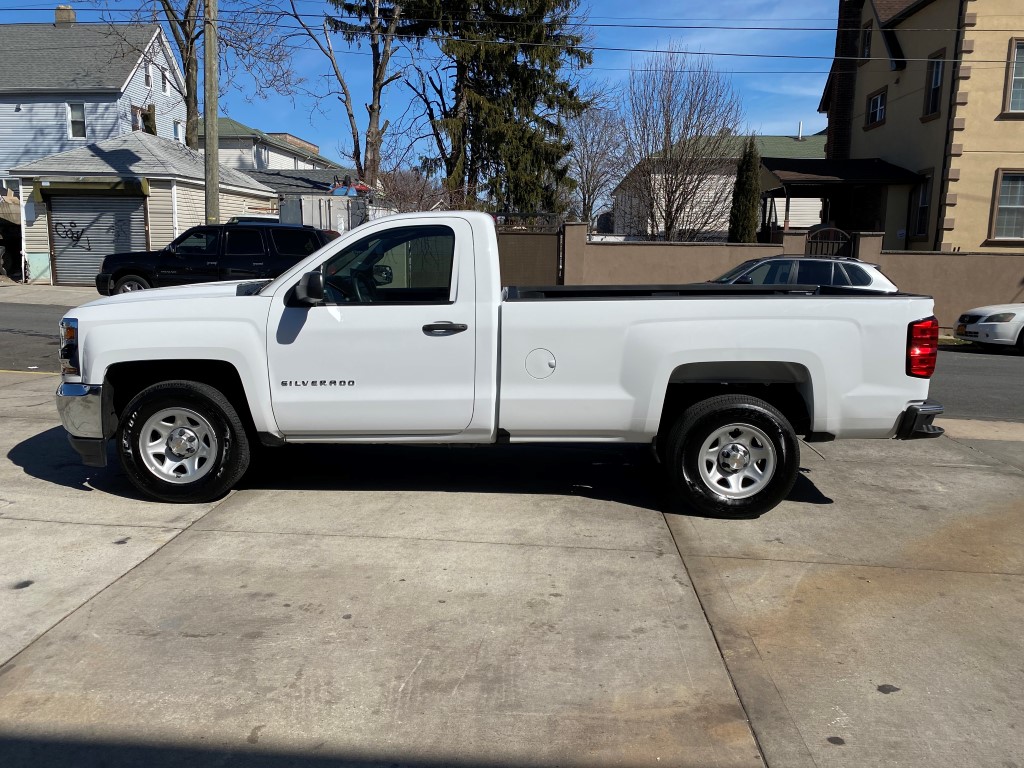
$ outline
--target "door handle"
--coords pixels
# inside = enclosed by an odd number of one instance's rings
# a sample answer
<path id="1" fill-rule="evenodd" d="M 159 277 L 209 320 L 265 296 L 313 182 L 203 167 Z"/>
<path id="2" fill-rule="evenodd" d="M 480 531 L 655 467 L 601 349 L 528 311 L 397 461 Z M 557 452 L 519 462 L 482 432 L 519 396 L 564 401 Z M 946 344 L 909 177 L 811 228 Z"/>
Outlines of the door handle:
<path id="1" fill-rule="evenodd" d="M 464 324 L 460 324 L 444 321 L 424 325 L 422 329 L 424 333 L 429 336 L 445 336 L 457 334 L 468 330 L 468 325 Z"/>

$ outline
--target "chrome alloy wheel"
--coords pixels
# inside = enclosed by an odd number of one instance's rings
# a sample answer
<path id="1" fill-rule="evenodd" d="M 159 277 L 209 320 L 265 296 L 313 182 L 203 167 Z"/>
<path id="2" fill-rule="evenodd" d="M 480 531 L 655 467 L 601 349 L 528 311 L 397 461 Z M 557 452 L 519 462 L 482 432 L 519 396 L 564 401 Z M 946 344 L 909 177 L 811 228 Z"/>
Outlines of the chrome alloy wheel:
<path id="1" fill-rule="evenodd" d="M 749 424 L 733 423 L 722 427 L 713 432 L 703 443 L 698 461 L 698 466 L 701 478 L 712 491 L 728 499 L 742 499 L 755 495 L 769 483 L 774 474 L 777 464 L 776 452 L 771 441 L 763 431 Z"/>
<path id="2" fill-rule="evenodd" d="M 117 289 L 117 293 L 124 293 L 142 290 L 146 289 L 147 286 L 137 279 L 130 279 L 123 282 Z"/>
<path id="3" fill-rule="evenodd" d="M 139 433 L 139 448 L 144 465 L 155 476 L 167 482 L 179 484 L 193 483 L 202 478 L 214 467 L 218 449 L 218 444 L 215 430 L 208 420 L 194 411 L 184 408 L 169 408 L 154 413 L 145 423 Z"/>

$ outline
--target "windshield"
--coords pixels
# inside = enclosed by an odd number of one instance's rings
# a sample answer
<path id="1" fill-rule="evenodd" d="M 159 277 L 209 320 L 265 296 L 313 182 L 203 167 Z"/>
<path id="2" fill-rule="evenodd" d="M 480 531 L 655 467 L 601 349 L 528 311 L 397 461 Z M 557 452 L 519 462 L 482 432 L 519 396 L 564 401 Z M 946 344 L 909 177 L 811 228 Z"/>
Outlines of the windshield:
<path id="1" fill-rule="evenodd" d="M 748 260 L 728 271 L 719 277 L 707 282 L 718 283 L 729 283 L 748 269 L 753 265 L 757 263 L 758 260 L 754 259 L 755 260 Z"/>

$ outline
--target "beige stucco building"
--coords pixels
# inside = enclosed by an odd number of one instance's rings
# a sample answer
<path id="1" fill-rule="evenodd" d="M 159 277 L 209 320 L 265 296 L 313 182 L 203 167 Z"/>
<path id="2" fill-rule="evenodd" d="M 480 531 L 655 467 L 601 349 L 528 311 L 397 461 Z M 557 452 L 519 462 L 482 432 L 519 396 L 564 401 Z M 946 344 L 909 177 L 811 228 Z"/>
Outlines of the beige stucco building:
<path id="1" fill-rule="evenodd" d="M 999 251 L 1024 249 L 1024 19 L 1021 0 L 840 0 L 836 56 L 820 107 L 830 116 L 826 156 L 835 160 L 878 158 L 918 174 L 917 184 L 895 184 L 873 190 L 869 194 L 848 196 L 831 214 L 838 226 L 885 231 L 884 248 L 896 250 Z"/>

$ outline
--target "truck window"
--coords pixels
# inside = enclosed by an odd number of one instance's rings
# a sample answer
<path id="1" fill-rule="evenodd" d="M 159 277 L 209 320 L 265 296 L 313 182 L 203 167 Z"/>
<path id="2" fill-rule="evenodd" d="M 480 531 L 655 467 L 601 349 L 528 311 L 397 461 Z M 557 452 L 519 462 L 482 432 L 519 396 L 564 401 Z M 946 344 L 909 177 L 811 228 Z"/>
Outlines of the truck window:
<path id="1" fill-rule="evenodd" d="M 321 247 L 315 231 L 303 228 L 271 228 L 270 232 L 277 253 L 282 256 L 303 257 L 312 253 Z"/>
<path id="2" fill-rule="evenodd" d="M 229 230 L 226 235 L 225 255 L 254 256 L 264 256 L 264 249 L 262 235 L 257 229 L 239 229 L 237 230 Z"/>
<path id="3" fill-rule="evenodd" d="M 363 238 L 339 253 L 323 266 L 329 301 L 336 303 L 430 303 L 445 304 L 450 302 L 455 242 L 454 232 L 448 226 L 395 227 Z"/>
<path id="4" fill-rule="evenodd" d="M 210 256 L 216 256 L 218 252 L 219 233 L 218 229 L 197 229 L 186 233 L 174 243 L 175 247 L 175 252 L 181 255 Z"/>

